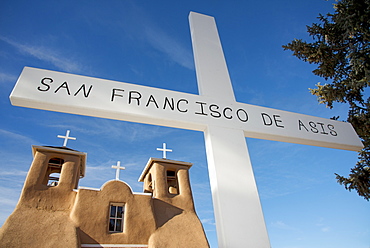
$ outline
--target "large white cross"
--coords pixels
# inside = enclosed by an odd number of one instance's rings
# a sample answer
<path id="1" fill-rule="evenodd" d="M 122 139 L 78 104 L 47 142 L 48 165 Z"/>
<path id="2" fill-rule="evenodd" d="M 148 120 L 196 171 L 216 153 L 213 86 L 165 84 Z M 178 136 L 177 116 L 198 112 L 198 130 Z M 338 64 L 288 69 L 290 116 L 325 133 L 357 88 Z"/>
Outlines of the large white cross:
<path id="1" fill-rule="evenodd" d="M 347 123 L 236 102 L 218 34 L 214 18 L 209 16 L 191 12 L 189 18 L 199 91 L 199 95 L 190 94 L 95 78 L 25 67 L 10 97 L 13 105 L 113 119 L 201 131 L 205 134 L 207 157 L 219 247 L 235 247 L 268 248 L 270 245 L 250 160 L 245 138 L 248 137 L 358 151 L 362 148 L 362 144 L 351 125 Z"/>

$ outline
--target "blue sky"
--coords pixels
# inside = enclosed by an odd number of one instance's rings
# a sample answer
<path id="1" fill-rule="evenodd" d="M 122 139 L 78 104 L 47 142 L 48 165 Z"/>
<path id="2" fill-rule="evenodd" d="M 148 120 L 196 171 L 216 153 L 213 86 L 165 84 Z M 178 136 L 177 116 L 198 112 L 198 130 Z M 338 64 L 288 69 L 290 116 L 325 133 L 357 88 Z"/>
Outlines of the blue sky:
<path id="1" fill-rule="evenodd" d="M 56 136 L 63 135 L 68 128 L 77 141 L 70 141 L 68 147 L 88 153 L 86 177 L 80 181 L 80 186 L 99 188 L 105 181 L 115 178 L 115 171 L 111 168 L 119 159 L 126 170 L 121 173 L 121 179 L 127 182 L 137 192 L 142 192 L 142 184 L 136 182 L 149 157 L 161 157 L 161 153 L 155 150 L 165 142 L 173 151 L 166 158 L 194 163 L 190 171 L 192 187 L 197 211 L 212 247 L 217 247 L 217 242 L 204 143 L 203 133 L 191 131 L 16 107 L 10 104 L 9 95 L 24 66 L 28 66 L 113 80 L 196 94 L 197 88 L 188 20 L 188 13 L 192 11 L 215 16 L 237 101 L 257 105 L 327 118 L 338 115 L 345 119 L 347 109 L 345 105 L 338 105 L 332 110 L 318 104 L 316 98 L 307 91 L 317 83 L 325 81 L 311 73 L 314 67 L 298 60 L 280 47 L 295 38 L 308 39 L 305 27 L 315 21 L 319 13 L 332 12 L 333 1 L 314 0 L 280 1 L 203 0 L 177 1 L 35 1 L 1 0 L 0 5 L 0 121 L 0 225 L 4 222 L 16 205 L 26 175 L 32 160 L 31 145 L 48 145 L 61 146 L 63 141 Z M 368 248 L 370 244 L 370 228 L 369 203 L 336 183 L 334 172 L 346 176 L 358 158 L 355 152 L 247 138 L 247 140 L 272 248 Z"/>

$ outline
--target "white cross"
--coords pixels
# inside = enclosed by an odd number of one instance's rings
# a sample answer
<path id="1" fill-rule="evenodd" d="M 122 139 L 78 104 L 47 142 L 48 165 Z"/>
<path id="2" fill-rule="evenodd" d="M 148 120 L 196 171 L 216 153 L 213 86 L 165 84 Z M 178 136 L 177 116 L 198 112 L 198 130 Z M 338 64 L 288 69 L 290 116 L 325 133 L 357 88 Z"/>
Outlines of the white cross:
<path id="1" fill-rule="evenodd" d="M 112 165 L 112 168 L 116 169 L 116 180 L 121 180 L 119 179 L 120 171 L 120 170 L 124 170 L 125 168 L 126 167 L 121 167 L 120 165 L 120 161 L 117 161 L 117 165 Z"/>
<path id="2" fill-rule="evenodd" d="M 167 152 L 172 152 L 172 149 L 167 149 L 166 147 L 166 143 L 163 143 L 163 147 L 161 148 L 157 148 L 158 151 L 163 151 L 163 158 L 166 159 L 166 152 L 169 151 Z"/>
<path id="3" fill-rule="evenodd" d="M 190 94 L 137 85 L 32 68 L 24 68 L 10 97 L 13 105 L 105 118 L 200 131 L 204 132 L 210 180 L 219 247 L 254 247 L 268 248 L 270 245 L 247 147 L 245 137 L 249 137 L 318 146 L 357 151 L 364 147 L 351 125 L 347 123 L 236 102 L 214 18 L 197 13 L 191 12 L 189 17 L 199 92 L 199 95 Z M 67 94 L 66 89 L 72 90 L 74 94 Z"/>
<path id="4" fill-rule="evenodd" d="M 60 135 L 56 136 L 59 138 L 63 138 L 64 140 L 63 147 L 66 147 L 67 145 L 68 140 L 76 140 L 76 138 L 74 137 L 69 137 L 70 131 L 71 130 L 67 130 L 66 133 L 66 135 L 64 136 Z"/>

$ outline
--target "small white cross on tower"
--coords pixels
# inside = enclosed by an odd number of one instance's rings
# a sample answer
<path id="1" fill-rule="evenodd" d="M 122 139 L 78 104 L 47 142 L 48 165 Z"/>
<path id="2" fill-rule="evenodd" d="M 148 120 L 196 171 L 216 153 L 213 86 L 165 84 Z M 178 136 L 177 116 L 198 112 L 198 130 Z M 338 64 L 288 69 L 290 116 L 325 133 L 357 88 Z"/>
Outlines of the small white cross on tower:
<path id="1" fill-rule="evenodd" d="M 166 159 L 166 152 L 169 151 L 167 152 L 172 152 L 172 149 L 167 149 L 166 147 L 166 143 L 163 143 L 163 148 L 157 148 L 158 151 L 163 151 L 163 158 Z"/>
<path id="2" fill-rule="evenodd" d="M 121 167 L 120 165 L 120 161 L 117 161 L 117 165 L 112 165 L 112 168 L 116 169 L 116 179 L 114 180 L 119 180 L 119 178 L 120 170 L 124 170 L 125 168 L 126 167 Z"/>
<path id="3" fill-rule="evenodd" d="M 74 137 L 69 137 L 70 131 L 71 130 L 67 130 L 66 133 L 66 135 L 64 136 L 60 135 L 56 136 L 59 138 L 63 138 L 64 140 L 63 147 L 66 147 L 67 145 L 67 143 L 69 139 L 72 140 L 76 140 L 76 138 Z"/>

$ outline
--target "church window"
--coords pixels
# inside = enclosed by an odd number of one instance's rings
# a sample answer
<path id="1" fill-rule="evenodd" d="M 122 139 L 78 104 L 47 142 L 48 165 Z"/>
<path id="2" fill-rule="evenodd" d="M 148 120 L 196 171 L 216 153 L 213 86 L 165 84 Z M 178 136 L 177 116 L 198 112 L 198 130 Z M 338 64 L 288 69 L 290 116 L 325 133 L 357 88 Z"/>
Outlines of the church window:
<path id="1" fill-rule="evenodd" d="M 109 224 L 109 232 L 123 232 L 124 216 L 125 208 L 125 204 L 121 203 L 111 203 L 110 205 Z"/>
<path id="2" fill-rule="evenodd" d="M 168 192 L 171 194 L 179 194 L 177 178 L 176 173 L 176 171 L 172 170 L 167 170 L 167 180 Z"/>

